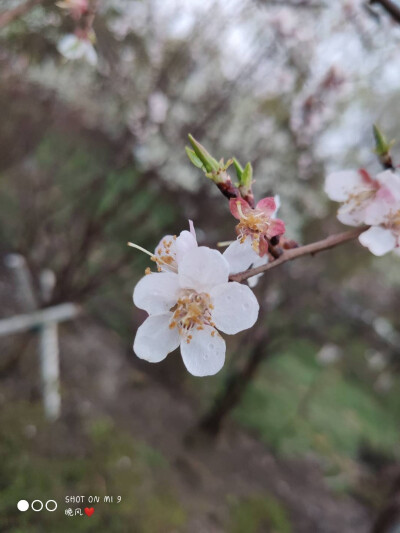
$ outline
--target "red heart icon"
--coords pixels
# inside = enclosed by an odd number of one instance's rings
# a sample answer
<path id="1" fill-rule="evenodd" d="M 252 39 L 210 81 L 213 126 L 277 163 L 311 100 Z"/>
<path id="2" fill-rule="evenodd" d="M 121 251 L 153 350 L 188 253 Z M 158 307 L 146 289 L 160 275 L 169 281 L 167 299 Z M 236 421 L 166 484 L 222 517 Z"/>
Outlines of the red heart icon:
<path id="1" fill-rule="evenodd" d="M 93 507 L 89 508 L 86 507 L 84 510 L 85 514 L 89 517 L 94 513 L 94 509 Z"/>

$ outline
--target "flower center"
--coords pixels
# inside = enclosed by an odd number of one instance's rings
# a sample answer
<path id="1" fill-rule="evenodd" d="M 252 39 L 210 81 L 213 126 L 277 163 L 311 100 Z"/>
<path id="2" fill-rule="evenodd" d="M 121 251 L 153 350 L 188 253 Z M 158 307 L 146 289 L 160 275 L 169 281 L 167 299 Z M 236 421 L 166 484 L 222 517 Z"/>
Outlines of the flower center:
<path id="1" fill-rule="evenodd" d="M 352 211 L 359 208 L 366 202 L 374 197 L 376 193 L 376 189 L 369 189 L 351 193 L 345 203 L 349 205 Z"/>
<path id="2" fill-rule="evenodd" d="M 390 213 L 386 224 L 387 227 L 400 236 L 400 210 L 398 210 L 398 211 Z"/>
<path id="3" fill-rule="evenodd" d="M 179 334 L 184 335 L 194 328 L 198 330 L 204 329 L 204 325 L 215 326 L 211 318 L 211 311 L 213 308 L 211 301 L 210 295 L 206 293 L 199 293 L 191 289 L 183 289 L 175 306 L 170 309 L 173 313 L 169 328 L 172 329 L 178 326 Z M 191 335 L 187 335 L 187 341 L 189 344 L 192 337 Z"/>
<path id="4" fill-rule="evenodd" d="M 262 211 L 257 209 L 252 209 L 246 214 L 243 213 L 239 202 L 237 206 L 240 217 L 239 223 L 236 227 L 236 232 L 241 243 L 243 243 L 248 235 L 252 240 L 252 246 L 255 252 L 259 254 L 260 252 L 260 242 L 267 233 L 270 225 L 271 218 Z"/>

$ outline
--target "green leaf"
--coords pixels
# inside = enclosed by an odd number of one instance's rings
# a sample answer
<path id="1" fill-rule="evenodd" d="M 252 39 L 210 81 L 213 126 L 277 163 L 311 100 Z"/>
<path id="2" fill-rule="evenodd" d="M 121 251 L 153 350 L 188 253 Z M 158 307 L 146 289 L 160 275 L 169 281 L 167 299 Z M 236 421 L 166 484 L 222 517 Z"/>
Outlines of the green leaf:
<path id="1" fill-rule="evenodd" d="M 379 156 L 384 156 L 388 154 L 394 143 L 393 139 L 390 143 L 377 125 L 373 125 L 373 132 L 375 140 L 375 153 Z"/>
<path id="2" fill-rule="evenodd" d="M 197 157 L 201 161 L 205 168 L 207 172 L 216 172 L 219 170 L 220 166 L 217 160 L 211 156 L 207 150 L 190 134 L 188 136 L 190 142 Z"/>
<path id="3" fill-rule="evenodd" d="M 243 168 L 239 162 L 236 158 L 233 158 L 233 163 L 239 183 L 241 183 L 243 171 Z"/>
<path id="4" fill-rule="evenodd" d="M 201 169 L 205 169 L 205 168 L 202 162 L 193 150 L 192 151 L 189 147 L 185 147 L 186 152 L 190 160 L 194 166 Z"/>
<path id="5" fill-rule="evenodd" d="M 241 182 L 241 186 L 248 188 L 252 187 L 251 186 L 253 175 L 253 171 L 252 166 L 250 162 L 248 162 L 245 167 L 242 174 Z"/>

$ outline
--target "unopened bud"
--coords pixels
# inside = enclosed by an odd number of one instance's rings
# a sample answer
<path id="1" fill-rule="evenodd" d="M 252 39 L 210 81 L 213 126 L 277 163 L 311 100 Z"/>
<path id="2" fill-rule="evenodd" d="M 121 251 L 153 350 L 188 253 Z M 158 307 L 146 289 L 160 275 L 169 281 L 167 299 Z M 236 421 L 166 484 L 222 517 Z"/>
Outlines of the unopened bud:
<path id="1" fill-rule="evenodd" d="M 390 151 L 395 141 L 393 140 L 389 142 L 386 137 L 378 127 L 377 125 L 373 125 L 373 132 L 375 140 L 375 147 L 374 151 L 378 157 L 383 167 L 389 169 L 393 169 L 392 157 L 391 159 Z"/>
<path id="2" fill-rule="evenodd" d="M 189 133 L 188 137 L 191 144 L 194 152 L 197 157 L 201 162 L 205 169 L 209 173 L 219 170 L 220 166 L 217 160 L 211 156 L 207 150 Z M 187 150 L 188 155 L 192 162 L 197 166 L 193 161 Z"/>

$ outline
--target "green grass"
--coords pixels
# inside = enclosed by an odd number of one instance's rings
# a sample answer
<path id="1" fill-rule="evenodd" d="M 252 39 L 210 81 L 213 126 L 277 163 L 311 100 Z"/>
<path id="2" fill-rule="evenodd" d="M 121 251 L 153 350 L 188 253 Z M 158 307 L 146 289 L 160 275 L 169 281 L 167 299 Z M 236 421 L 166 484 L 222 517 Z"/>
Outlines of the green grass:
<path id="1" fill-rule="evenodd" d="M 164 533 L 168 531 L 180 531 L 186 520 L 185 513 L 176 498 L 170 484 L 168 462 L 158 451 L 134 439 L 114 426 L 108 419 L 99 419 L 71 433 L 50 426 L 42 420 L 39 410 L 29 405 L 19 404 L 0 412 L 0 530 L 12 533 L 39 533 L 53 531 L 64 533 L 106 531 L 112 533 L 136 532 L 141 533 Z M 58 509 L 53 513 L 46 512 L 36 513 L 31 510 L 21 514 L 15 506 L 20 499 L 47 501 L 52 498 L 58 502 Z M 106 494 L 114 497 L 114 503 L 80 504 L 65 503 L 65 497 L 74 495 L 99 496 L 101 502 Z M 65 508 L 95 506 L 95 513 L 89 518 L 85 516 L 65 517 Z M 120 503 L 115 502 L 117 496 L 123 497 Z M 73 444 L 74 449 L 70 449 L 69 444 Z"/>
<path id="2" fill-rule="evenodd" d="M 228 528 L 228 533 L 292 533 L 292 527 L 284 507 L 277 499 L 270 495 L 261 494 L 263 495 L 255 495 L 247 499 L 236 502 L 232 505 L 230 516 L 230 521 Z"/>
<path id="3" fill-rule="evenodd" d="M 399 432 L 394 410 L 390 409 L 366 385 L 348 376 L 337 366 L 321 367 L 315 360 L 316 348 L 312 343 L 300 341 L 292 345 L 285 353 L 277 354 L 265 365 L 257 378 L 249 388 L 242 403 L 236 411 L 236 417 L 244 425 L 257 431 L 263 440 L 281 453 L 289 455 L 299 455 L 312 451 L 328 455 L 337 455 L 356 459 L 361 444 L 366 444 L 377 451 L 390 455 L 398 452 Z"/>

